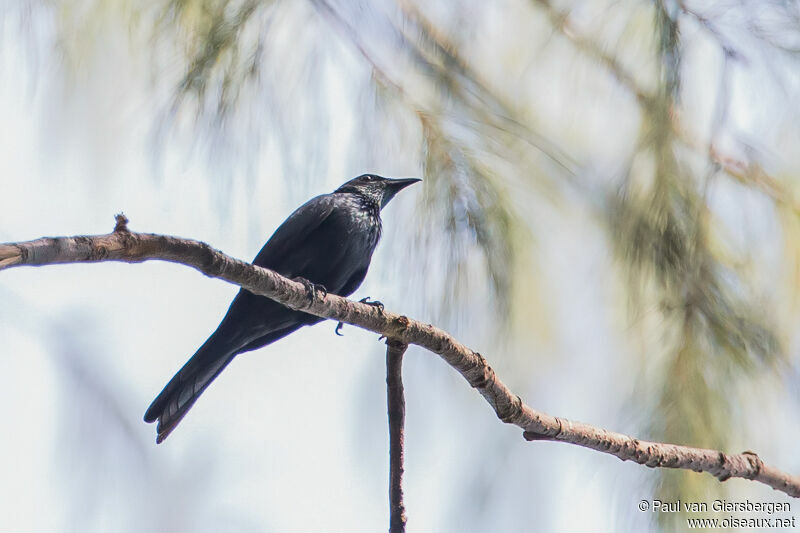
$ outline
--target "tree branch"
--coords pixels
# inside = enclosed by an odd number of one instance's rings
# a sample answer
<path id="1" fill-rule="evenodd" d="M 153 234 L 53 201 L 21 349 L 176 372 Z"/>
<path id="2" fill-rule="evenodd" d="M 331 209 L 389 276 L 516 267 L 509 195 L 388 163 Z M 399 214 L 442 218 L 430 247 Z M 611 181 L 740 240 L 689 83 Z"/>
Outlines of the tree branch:
<path id="1" fill-rule="evenodd" d="M 437 354 L 462 375 L 485 399 L 503 422 L 519 426 L 527 440 L 549 440 L 571 443 L 651 467 L 677 468 L 710 473 L 722 481 L 735 477 L 758 481 L 794 497 L 800 497 L 800 477 L 792 476 L 766 464 L 752 451 L 729 455 L 720 451 L 644 441 L 586 424 L 555 417 L 535 410 L 525 404 L 501 382 L 483 357 L 438 328 L 397 314 L 331 294 L 318 294 L 312 300 L 303 284 L 285 278 L 274 272 L 230 257 L 202 242 L 161 235 L 129 232 L 124 216 L 118 215 L 115 231 L 107 235 L 45 238 L 24 242 L 0 244 L 0 270 L 18 266 L 38 266 L 52 264 L 116 261 L 133 263 L 149 260 L 162 260 L 190 266 L 205 274 L 240 286 L 256 294 L 268 297 L 288 307 L 318 316 L 351 324 L 380 334 L 398 342 L 417 345 Z"/>
<path id="2" fill-rule="evenodd" d="M 402 359 L 408 345 L 393 339 L 387 339 L 386 363 L 387 367 L 387 399 L 390 439 L 389 451 L 390 455 L 390 533 L 404 533 L 407 519 L 404 506 L 402 484 L 404 453 L 404 435 L 405 407 L 404 392 L 402 380 Z"/>

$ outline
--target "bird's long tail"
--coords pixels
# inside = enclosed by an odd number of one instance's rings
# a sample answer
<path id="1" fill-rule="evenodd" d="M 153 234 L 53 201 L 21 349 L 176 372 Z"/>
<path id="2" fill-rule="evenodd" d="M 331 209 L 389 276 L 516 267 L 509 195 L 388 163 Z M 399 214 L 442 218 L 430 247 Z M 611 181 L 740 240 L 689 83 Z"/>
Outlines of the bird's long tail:
<path id="1" fill-rule="evenodd" d="M 237 350 L 224 346 L 220 346 L 213 334 L 174 376 L 150 405 L 144 416 L 145 422 L 154 422 L 158 419 L 157 432 L 157 443 L 161 443 L 171 433 L 204 391 L 211 383 L 235 357 Z"/>

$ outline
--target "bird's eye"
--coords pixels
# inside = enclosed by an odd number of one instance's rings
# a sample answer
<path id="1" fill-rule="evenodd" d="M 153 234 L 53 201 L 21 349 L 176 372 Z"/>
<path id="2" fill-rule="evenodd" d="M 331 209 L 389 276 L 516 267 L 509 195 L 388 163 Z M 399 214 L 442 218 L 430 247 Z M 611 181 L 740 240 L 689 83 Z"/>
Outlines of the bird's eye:
<path id="1" fill-rule="evenodd" d="M 374 176 L 370 175 L 366 175 L 368 176 L 365 176 L 365 180 L 368 181 L 372 181 L 374 180 Z"/>

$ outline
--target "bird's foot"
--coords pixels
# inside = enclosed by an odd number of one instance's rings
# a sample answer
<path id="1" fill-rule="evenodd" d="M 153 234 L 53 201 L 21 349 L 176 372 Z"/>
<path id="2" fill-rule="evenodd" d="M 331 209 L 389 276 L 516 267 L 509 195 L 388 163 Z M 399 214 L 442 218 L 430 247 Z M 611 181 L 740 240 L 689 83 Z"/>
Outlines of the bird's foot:
<path id="1" fill-rule="evenodd" d="M 343 334 L 341 332 L 342 327 L 343 329 L 344 323 L 340 321 L 337 325 L 335 329 L 335 334 L 338 336 L 343 336 Z"/>
<path id="2" fill-rule="evenodd" d="M 296 277 L 292 280 L 301 283 L 305 286 L 310 302 L 313 303 L 317 300 L 317 291 L 321 292 L 323 299 L 328 293 L 327 289 L 323 285 L 314 283 L 307 279 L 302 277 Z"/>
<path id="3" fill-rule="evenodd" d="M 371 297 L 367 296 L 358 301 L 361 303 L 363 303 L 377 308 L 380 314 L 383 314 L 384 308 L 384 304 L 381 302 L 376 300 L 369 302 L 370 298 Z"/>

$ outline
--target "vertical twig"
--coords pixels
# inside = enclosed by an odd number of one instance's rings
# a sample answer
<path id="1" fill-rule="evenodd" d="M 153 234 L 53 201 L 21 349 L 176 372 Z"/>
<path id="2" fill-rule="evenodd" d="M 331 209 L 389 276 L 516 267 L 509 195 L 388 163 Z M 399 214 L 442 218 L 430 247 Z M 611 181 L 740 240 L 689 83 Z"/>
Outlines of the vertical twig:
<path id="1" fill-rule="evenodd" d="M 387 397 L 390 443 L 389 447 L 390 455 L 390 526 L 389 533 L 404 533 L 407 518 L 403 501 L 402 480 L 403 473 L 405 404 L 402 377 L 402 359 L 408 345 L 397 340 L 387 339 L 387 351 L 386 355 L 387 373 Z"/>

